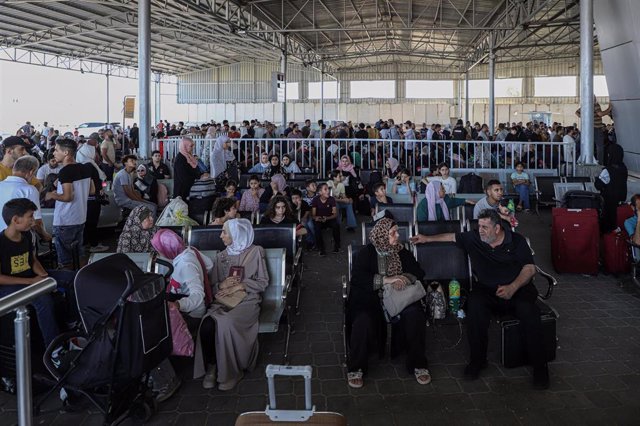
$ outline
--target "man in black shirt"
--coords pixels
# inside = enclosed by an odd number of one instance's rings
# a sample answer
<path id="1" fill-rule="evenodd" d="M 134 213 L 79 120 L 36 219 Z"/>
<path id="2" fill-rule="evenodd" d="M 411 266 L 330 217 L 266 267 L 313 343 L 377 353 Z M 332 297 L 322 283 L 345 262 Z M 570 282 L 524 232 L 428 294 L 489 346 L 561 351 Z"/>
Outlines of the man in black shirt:
<path id="1" fill-rule="evenodd" d="M 470 362 L 465 369 L 465 377 L 474 380 L 478 378 L 480 371 L 488 365 L 486 359 L 488 336 L 488 328 L 492 311 L 509 312 L 519 319 L 523 327 L 529 360 L 533 366 L 533 384 L 535 388 L 546 389 L 549 385 L 548 369 L 544 357 L 542 341 L 542 331 L 539 308 L 535 304 L 538 293 L 532 282 L 536 269 L 530 249 L 524 237 L 516 233 L 512 233 L 495 210 L 488 209 L 481 212 L 479 216 L 479 230 L 461 233 L 452 233 L 429 236 L 418 235 L 410 240 L 415 244 L 434 242 L 454 242 L 469 254 L 473 271 L 478 279 L 468 299 L 467 326 L 470 351 Z"/>
<path id="2" fill-rule="evenodd" d="M 355 133 L 355 138 L 358 139 L 368 139 L 368 133 L 365 129 L 365 127 L 364 123 L 360 123 L 358 126 L 359 130 Z"/>

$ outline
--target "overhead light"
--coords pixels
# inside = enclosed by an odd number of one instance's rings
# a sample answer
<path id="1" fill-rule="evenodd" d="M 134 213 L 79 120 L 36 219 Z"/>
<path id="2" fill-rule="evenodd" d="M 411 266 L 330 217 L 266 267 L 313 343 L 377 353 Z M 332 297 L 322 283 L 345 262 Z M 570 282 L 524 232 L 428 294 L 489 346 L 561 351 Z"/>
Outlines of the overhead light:
<path id="1" fill-rule="evenodd" d="M 238 31 L 237 29 L 237 34 L 242 35 L 247 34 L 247 31 L 243 29 L 239 29 Z"/>

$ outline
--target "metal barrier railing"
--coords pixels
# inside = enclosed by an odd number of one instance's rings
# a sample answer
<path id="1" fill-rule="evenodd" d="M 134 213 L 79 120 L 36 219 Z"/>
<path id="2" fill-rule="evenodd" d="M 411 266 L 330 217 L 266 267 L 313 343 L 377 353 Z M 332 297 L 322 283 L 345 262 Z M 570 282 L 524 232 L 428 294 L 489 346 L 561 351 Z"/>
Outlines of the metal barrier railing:
<path id="1" fill-rule="evenodd" d="M 32 377 L 31 370 L 30 322 L 27 306 L 33 300 L 47 293 L 53 292 L 57 286 L 56 280 L 52 278 L 46 278 L 0 299 L 0 317 L 16 310 L 16 317 L 14 321 L 16 354 L 16 373 L 17 391 L 18 425 L 23 426 L 32 426 L 32 408 L 33 404 L 31 382 Z"/>
<path id="2" fill-rule="evenodd" d="M 360 139 L 298 139 L 294 138 L 254 139 L 233 139 L 233 151 L 236 158 L 241 164 L 249 168 L 260 161 L 260 154 L 264 152 L 276 154 L 281 158 L 287 153 L 301 169 L 310 168 L 316 170 L 324 178 L 344 153 L 349 153 L 356 166 L 366 169 L 379 169 L 384 167 L 386 160 L 390 157 L 396 158 L 413 173 L 434 164 L 447 163 L 451 169 L 514 169 L 517 162 L 523 161 L 527 170 L 559 169 L 564 165 L 575 173 L 576 143 L 566 142 L 472 141 L 455 141 L 451 140 L 433 141 L 420 140 Z M 162 148 L 164 157 L 170 163 L 179 151 L 179 144 L 182 136 L 152 141 L 153 150 Z M 216 140 L 202 137 L 191 137 L 195 143 L 194 153 L 208 166 L 209 154 Z"/>

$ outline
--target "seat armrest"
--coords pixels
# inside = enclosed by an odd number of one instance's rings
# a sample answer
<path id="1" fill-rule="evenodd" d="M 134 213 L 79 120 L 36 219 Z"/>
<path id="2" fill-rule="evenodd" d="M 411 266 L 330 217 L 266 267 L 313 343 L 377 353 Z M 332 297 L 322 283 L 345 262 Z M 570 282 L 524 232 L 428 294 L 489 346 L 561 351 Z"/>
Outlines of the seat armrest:
<path id="1" fill-rule="evenodd" d="M 536 265 L 536 272 L 544 278 L 546 279 L 548 284 L 546 293 L 544 295 L 540 294 L 539 297 L 544 300 L 549 299 L 552 295 L 554 287 L 557 286 L 557 280 L 553 276 L 546 272 Z"/>
<path id="2" fill-rule="evenodd" d="M 341 279 L 342 281 L 342 295 L 343 301 L 346 301 L 348 295 L 347 288 L 347 279 L 345 275 L 342 275 Z"/>
<path id="3" fill-rule="evenodd" d="M 293 263 L 294 268 L 298 266 L 300 261 L 300 259 L 302 252 L 302 247 L 298 247 L 294 256 Z"/>
<path id="4" fill-rule="evenodd" d="M 291 287 L 292 277 L 291 275 L 286 275 L 281 298 L 282 298 L 283 303 L 287 304 L 286 303 L 287 295 L 290 290 Z"/>

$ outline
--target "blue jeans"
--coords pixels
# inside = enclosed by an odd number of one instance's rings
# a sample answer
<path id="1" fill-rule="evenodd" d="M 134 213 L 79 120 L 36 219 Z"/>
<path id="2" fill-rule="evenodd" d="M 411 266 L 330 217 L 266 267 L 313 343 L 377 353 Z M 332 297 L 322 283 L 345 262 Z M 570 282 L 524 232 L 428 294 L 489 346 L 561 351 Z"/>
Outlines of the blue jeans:
<path id="1" fill-rule="evenodd" d="M 337 202 L 338 213 L 337 217 L 337 221 L 340 226 L 342 218 L 341 210 L 346 210 L 347 214 L 347 227 L 352 228 L 356 228 L 357 226 L 356 218 L 353 209 L 353 204 L 343 203 Z"/>
<path id="2" fill-rule="evenodd" d="M 59 265 L 68 265 L 72 263 L 72 243 L 77 242 L 78 244 L 78 255 L 83 256 L 83 238 L 84 224 L 78 224 L 80 225 L 60 226 L 54 226 L 53 231 L 54 241 Z"/>
<path id="3" fill-rule="evenodd" d="M 313 220 L 309 219 L 307 221 L 303 223 L 306 230 L 307 230 L 307 234 L 305 238 L 305 240 L 307 243 L 312 245 L 315 244 L 315 229 L 313 224 Z"/>
<path id="4" fill-rule="evenodd" d="M 45 294 L 33 300 L 30 304 L 34 307 L 45 345 L 48 346 L 60 333 L 57 321 L 54 314 L 54 301 L 51 294 Z M 26 285 L 0 285 L 0 297 L 6 296 L 27 287 Z"/>
<path id="5" fill-rule="evenodd" d="M 529 193 L 530 189 L 529 185 L 524 184 L 520 184 L 515 186 L 515 189 L 519 196 L 519 200 L 523 205 L 525 209 L 530 209 L 530 204 Z"/>

